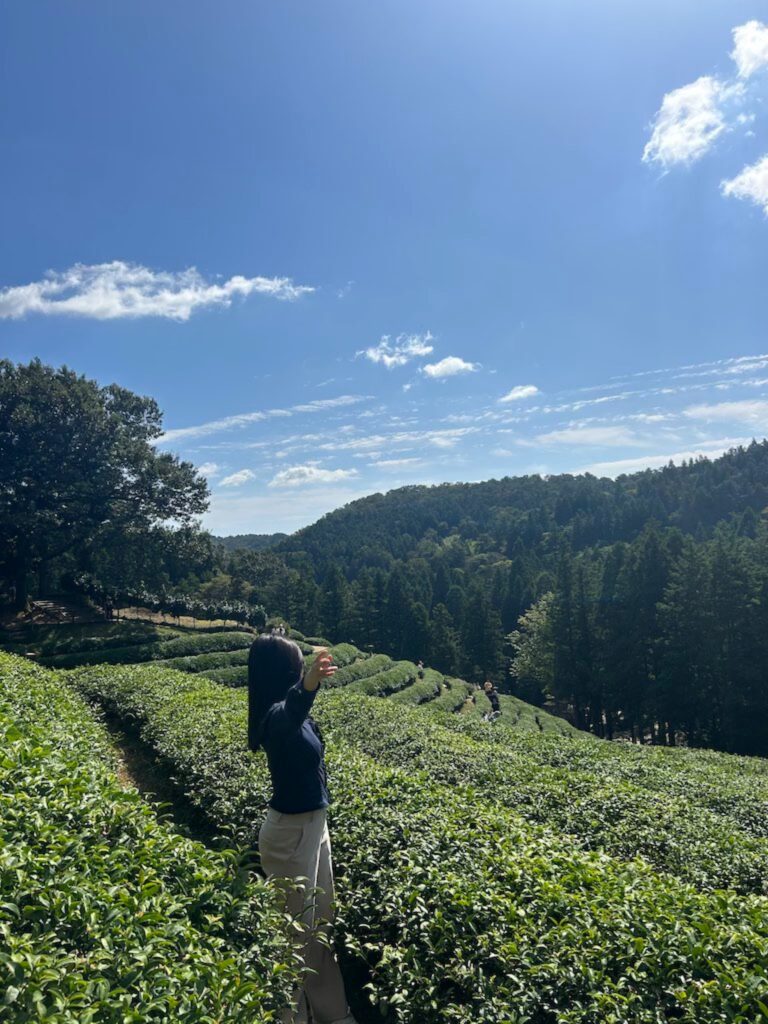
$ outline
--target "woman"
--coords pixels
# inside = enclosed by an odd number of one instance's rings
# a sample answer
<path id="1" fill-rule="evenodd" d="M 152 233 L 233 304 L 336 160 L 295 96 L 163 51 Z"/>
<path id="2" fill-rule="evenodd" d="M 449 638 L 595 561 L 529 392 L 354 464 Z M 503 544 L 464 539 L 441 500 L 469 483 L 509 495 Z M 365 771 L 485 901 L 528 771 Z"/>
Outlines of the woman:
<path id="1" fill-rule="evenodd" d="M 309 713 L 322 678 L 330 678 L 337 670 L 328 651 L 321 650 L 305 675 L 303 657 L 298 645 L 283 635 L 262 635 L 251 645 L 248 669 L 248 742 L 251 750 L 266 750 L 274 792 L 259 837 L 259 850 L 263 869 L 269 876 L 290 879 L 308 879 L 307 887 L 292 886 L 287 895 L 287 908 L 311 934 L 301 940 L 307 970 L 301 988 L 294 993 L 293 1008 L 285 1010 L 283 1021 L 288 1024 L 357 1024 L 350 1011 L 338 962 L 327 942 L 328 924 L 332 921 L 334 892 L 330 840 L 326 818 L 329 801 L 322 735 Z"/>

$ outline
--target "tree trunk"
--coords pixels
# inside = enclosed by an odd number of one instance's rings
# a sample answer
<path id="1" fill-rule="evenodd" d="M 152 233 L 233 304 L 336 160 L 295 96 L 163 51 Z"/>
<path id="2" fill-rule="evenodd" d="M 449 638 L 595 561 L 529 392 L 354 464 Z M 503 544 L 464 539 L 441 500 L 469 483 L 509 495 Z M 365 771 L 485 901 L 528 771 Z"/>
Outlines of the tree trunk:
<path id="1" fill-rule="evenodd" d="M 27 609 L 29 605 L 28 571 L 26 563 L 17 562 L 14 574 L 14 590 L 13 609 L 23 611 Z"/>

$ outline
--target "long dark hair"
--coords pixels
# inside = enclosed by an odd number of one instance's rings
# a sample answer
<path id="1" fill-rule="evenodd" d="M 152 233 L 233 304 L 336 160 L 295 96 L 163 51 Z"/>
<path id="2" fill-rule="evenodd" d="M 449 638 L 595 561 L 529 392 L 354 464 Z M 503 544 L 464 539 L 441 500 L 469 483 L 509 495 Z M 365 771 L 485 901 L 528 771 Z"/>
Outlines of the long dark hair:
<path id="1" fill-rule="evenodd" d="M 263 724 L 267 714 L 273 704 L 284 699 L 289 688 L 301 679 L 304 671 L 304 660 L 301 650 L 295 642 L 284 636 L 272 634 L 262 634 L 251 645 L 248 664 L 248 746 L 253 751 L 257 751 L 261 744 Z"/>

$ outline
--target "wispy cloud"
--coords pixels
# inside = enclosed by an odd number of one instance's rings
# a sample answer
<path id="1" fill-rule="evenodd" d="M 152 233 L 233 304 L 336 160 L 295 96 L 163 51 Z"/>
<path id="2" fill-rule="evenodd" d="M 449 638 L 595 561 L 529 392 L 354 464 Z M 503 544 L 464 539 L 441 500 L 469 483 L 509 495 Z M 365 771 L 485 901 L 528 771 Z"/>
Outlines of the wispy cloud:
<path id="1" fill-rule="evenodd" d="M 511 403 L 529 398 L 539 394 L 539 388 L 534 385 L 519 385 L 514 387 L 507 393 L 498 400 L 502 403 Z"/>
<path id="2" fill-rule="evenodd" d="M 386 451 L 395 448 L 401 449 L 403 445 L 427 444 L 440 448 L 447 448 L 455 446 L 466 436 L 477 433 L 477 428 L 471 427 L 430 430 L 401 431 L 385 434 L 376 434 L 348 440 L 326 442 L 318 446 L 322 451 L 364 451 L 369 453 L 377 451 Z"/>
<path id="3" fill-rule="evenodd" d="M 239 487 L 255 479 L 255 475 L 250 469 L 244 469 L 223 478 L 220 482 L 219 486 L 224 487 Z"/>
<path id="4" fill-rule="evenodd" d="M 310 413 L 326 409 L 344 407 L 352 405 L 364 400 L 364 396 L 352 395 L 344 395 L 333 398 L 314 400 L 308 403 L 298 405 L 291 407 L 290 412 L 301 413 Z"/>
<path id="5" fill-rule="evenodd" d="M 355 395 L 344 395 L 334 398 L 318 400 L 284 409 L 259 410 L 235 415 L 187 427 L 168 430 L 158 440 L 158 444 L 166 444 L 182 440 L 188 440 L 218 433 L 224 431 L 244 427 L 250 424 L 273 418 L 289 417 L 296 413 L 315 413 L 325 409 L 348 406 L 365 400 L 365 396 Z"/>
<path id="6" fill-rule="evenodd" d="M 734 48 L 731 56 L 737 66 L 739 76 L 745 79 L 751 76 L 768 65 L 768 26 L 755 19 L 733 29 Z"/>
<path id="7" fill-rule="evenodd" d="M 576 425 L 564 429 L 552 431 L 536 436 L 530 443 L 545 445 L 572 445 L 602 447 L 613 447 L 634 446 L 644 443 L 630 429 L 618 427 L 585 427 Z"/>
<path id="8" fill-rule="evenodd" d="M 221 283 L 208 282 L 194 267 L 180 272 L 159 271 L 120 260 L 95 265 L 77 264 L 63 272 L 49 271 L 41 281 L 0 289 L 0 318 L 18 319 L 29 314 L 77 316 L 102 320 L 125 318 L 157 317 L 185 322 L 194 313 L 207 308 L 228 307 L 234 298 L 260 294 L 283 300 L 293 300 L 313 291 L 313 287 L 297 285 L 289 278 L 275 278 L 234 276 Z"/>
<path id="9" fill-rule="evenodd" d="M 357 352 L 356 356 L 363 356 L 374 363 L 383 365 L 390 370 L 407 364 L 417 357 L 427 356 L 433 352 L 433 347 L 431 343 L 434 339 L 432 334 L 428 331 L 424 334 L 400 334 L 392 341 L 391 336 L 385 334 L 377 345 Z"/>
<path id="10" fill-rule="evenodd" d="M 593 463 L 574 470 L 579 473 L 588 472 L 598 476 L 614 477 L 646 469 L 662 468 L 671 462 L 677 464 L 703 457 L 716 458 L 732 448 L 749 443 L 749 438 L 726 438 L 704 442 L 689 450 L 660 454 L 652 454 L 619 460 Z"/>
<path id="11" fill-rule="evenodd" d="M 278 487 L 297 487 L 307 485 L 336 483 L 356 477 L 359 473 L 354 469 L 325 469 L 313 464 L 307 464 L 287 468 L 277 473 L 268 486 L 273 488 Z"/>
<path id="12" fill-rule="evenodd" d="M 422 367 L 422 372 L 427 376 L 433 379 L 440 379 L 471 372 L 475 372 L 479 369 L 479 365 L 471 362 L 468 362 L 459 357 L 453 356 L 448 356 L 436 363 L 432 364 L 427 364 Z"/>
<path id="13" fill-rule="evenodd" d="M 218 474 L 220 469 L 219 465 L 214 462 L 206 462 L 197 467 L 198 473 L 207 478 L 210 478 Z"/>
<path id="14" fill-rule="evenodd" d="M 653 121 L 651 137 L 643 151 L 643 162 L 660 164 L 665 169 L 676 164 L 690 164 L 703 157 L 729 125 L 726 113 L 727 105 L 743 96 L 743 86 L 738 83 L 724 83 L 711 76 L 702 76 L 694 82 L 667 93 L 663 98 L 661 106 Z"/>
<path id="15" fill-rule="evenodd" d="M 764 212 L 768 215 L 768 156 L 764 156 L 754 164 L 747 166 L 733 179 L 725 180 L 721 183 L 721 191 L 724 196 L 747 200 L 763 208 Z"/>
<path id="16" fill-rule="evenodd" d="M 408 465 L 421 464 L 423 460 L 417 457 L 407 457 L 396 459 L 377 459 L 368 465 L 386 469 L 392 469 L 401 468 Z"/>
<path id="17" fill-rule="evenodd" d="M 768 401 L 762 400 L 744 400 L 711 404 L 702 404 L 691 406 L 683 410 L 683 416 L 689 419 L 711 422 L 726 422 L 743 425 L 742 427 L 753 426 L 762 431 L 768 432 Z"/>

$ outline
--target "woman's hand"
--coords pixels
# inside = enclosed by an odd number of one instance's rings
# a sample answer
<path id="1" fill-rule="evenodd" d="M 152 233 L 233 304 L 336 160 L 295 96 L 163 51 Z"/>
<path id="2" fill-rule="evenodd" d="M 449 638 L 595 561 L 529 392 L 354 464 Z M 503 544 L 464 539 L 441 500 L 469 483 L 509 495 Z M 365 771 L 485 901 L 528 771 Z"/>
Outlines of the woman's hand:
<path id="1" fill-rule="evenodd" d="M 303 686 L 307 691 L 313 691 L 317 690 L 322 680 L 332 677 L 337 670 L 337 666 L 333 664 L 332 655 L 325 649 L 321 649 L 317 654 L 312 665 L 304 677 Z"/>

